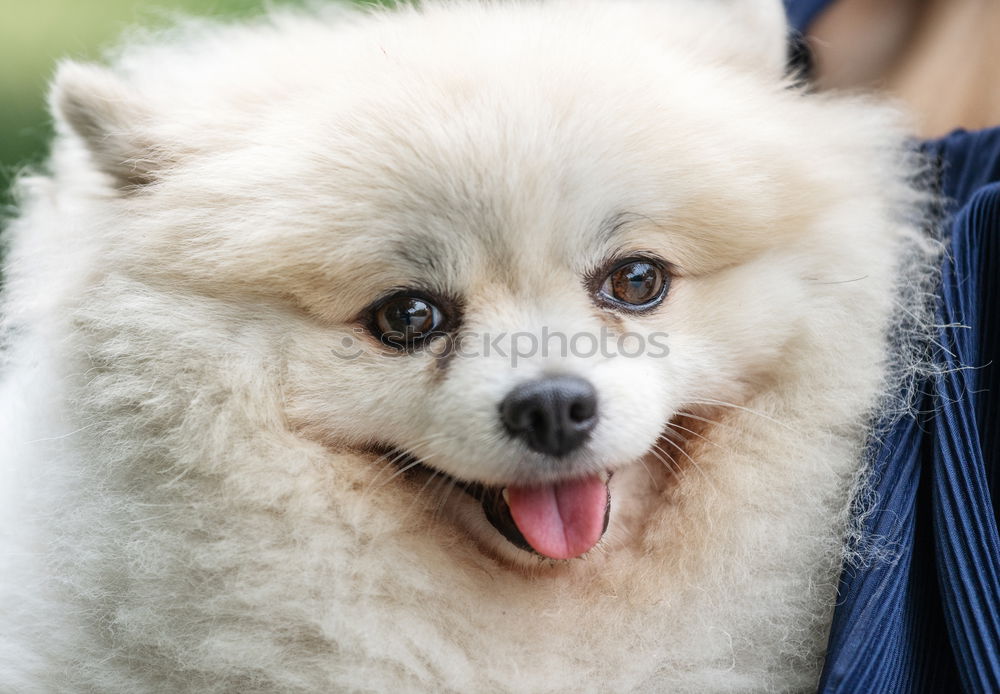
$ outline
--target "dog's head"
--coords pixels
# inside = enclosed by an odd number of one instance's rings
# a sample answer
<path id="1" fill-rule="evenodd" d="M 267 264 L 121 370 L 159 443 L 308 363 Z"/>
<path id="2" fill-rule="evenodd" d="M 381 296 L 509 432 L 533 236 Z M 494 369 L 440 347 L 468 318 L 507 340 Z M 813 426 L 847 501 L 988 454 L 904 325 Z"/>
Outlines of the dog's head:
<path id="1" fill-rule="evenodd" d="M 850 227 L 852 211 L 827 195 L 847 139 L 816 131 L 837 114 L 812 107 L 783 81 L 784 31 L 778 3 L 675 2 L 469 4 L 338 19 L 284 17 L 272 28 L 230 29 L 226 41 L 207 41 L 164 62 L 148 51 L 122 57 L 118 74 L 78 65 L 63 66 L 54 96 L 58 113 L 104 177 L 94 183 L 108 203 L 104 253 L 111 268 L 169 296 L 198 295 L 219 302 L 210 324 L 260 331 L 283 365 L 274 398 L 289 429 L 328 446 L 376 452 L 382 478 L 451 480 L 467 493 L 454 503 L 483 503 L 486 518 L 514 545 L 554 558 L 575 558 L 597 545 L 608 522 L 609 476 L 632 469 L 655 448 L 678 412 L 737 403 L 750 391 L 779 377 L 807 314 L 817 310 L 809 285 L 838 267 L 843 242 L 823 233 L 825 226 Z M 478 531 L 518 554 L 484 522 Z M 803 150 L 825 157 L 821 168 Z"/>

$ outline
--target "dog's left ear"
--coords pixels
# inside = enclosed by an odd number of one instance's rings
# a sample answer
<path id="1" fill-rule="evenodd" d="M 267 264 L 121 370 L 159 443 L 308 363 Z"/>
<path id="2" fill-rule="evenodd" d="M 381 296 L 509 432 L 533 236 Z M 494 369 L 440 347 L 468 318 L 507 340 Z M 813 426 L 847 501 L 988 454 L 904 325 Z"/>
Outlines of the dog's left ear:
<path id="1" fill-rule="evenodd" d="M 156 171 L 163 165 L 162 152 L 153 147 L 150 134 L 152 116 L 137 93 L 121 78 L 108 69 L 98 66 L 65 61 L 60 65 L 50 93 L 50 107 L 60 131 L 81 141 L 91 156 L 96 168 L 109 176 L 112 183 L 118 190 L 144 186 L 155 180 Z"/>
<path id="2" fill-rule="evenodd" d="M 789 31 L 783 3 L 779 0 L 634 0 L 627 2 L 620 0 L 603 0 L 622 10 L 630 9 L 636 11 L 631 18 L 639 32 L 652 32 L 658 41 L 669 42 L 705 59 L 730 65 L 749 72 L 756 72 L 778 80 L 786 73 Z"/>
<path id="3" fill-rule="evenodd" d="M 758 69 L 777 78 L 785 73 L 788 61 L 788 43 L 790 31 L 783 3 L 779 0 L 708 0 L 712 4 L 718 5 L 719 17 L 717 49 L 733 63 L 744 65 L 750 69 Z"/>

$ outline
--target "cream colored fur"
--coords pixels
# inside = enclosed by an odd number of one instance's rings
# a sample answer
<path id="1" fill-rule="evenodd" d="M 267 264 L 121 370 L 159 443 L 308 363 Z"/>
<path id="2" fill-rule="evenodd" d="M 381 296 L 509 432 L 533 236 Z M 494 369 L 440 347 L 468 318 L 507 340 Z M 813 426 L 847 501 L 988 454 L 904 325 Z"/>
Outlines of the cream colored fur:
<path id="1" fill-rule="evenodd" d="M 784 28 L 777 1 L 555 1 L 545 2 L 454 2 L 371 15 L 340 9 L 284 14 L 241 26 L 189 25 L 125 48 L 109 68 L 64 64 L 51 96 L 58 127 L 49 173 L 21 180 L 21 213 L 11 226 L 4 321 L 7 340 L 1 406 L 3 568 L 0 572 L 0 692 L 709 692 L 810 691 L 820 671 L 868 424 L 887 384 L 888 332 L 903 259 L 917 236 L 919 198 L 895 113 L 863 99 L 806 93 L 782 79 Z M 600 546 L 579 560 L 547 563 L 507 545 L 465 493 L 422 476 L 403 475 L 368 449 L 373 443 L 408 450 L 453 478 L 504 484 L 525 475 L 525 453 L 496 432 L 496 403 L 515 383 L 552 370 L 587 376 L 603 398 L 602 421 L 578 469 L 613 469 L 611 526 Z M 669 334 L 669 359 L 530 358 L 516 368 L 498 358 L 456 359 L 443 368 L 425 354 L 385 359 L 369 340 L 362 359 L 342 362 L 330 351 L 352 334 L 357 314 L 387 287 L 430 282 L 462 296 L 467 327 L 475 330 L 662 331 Z M 678 273 L 663 308 L 644 317 L 612 316 L 594 306 L 580 278 L 610 252 L 653 251 L 673 263 Z M 609 218 L 624 220 L 613 236 L 598 232 Z"/>

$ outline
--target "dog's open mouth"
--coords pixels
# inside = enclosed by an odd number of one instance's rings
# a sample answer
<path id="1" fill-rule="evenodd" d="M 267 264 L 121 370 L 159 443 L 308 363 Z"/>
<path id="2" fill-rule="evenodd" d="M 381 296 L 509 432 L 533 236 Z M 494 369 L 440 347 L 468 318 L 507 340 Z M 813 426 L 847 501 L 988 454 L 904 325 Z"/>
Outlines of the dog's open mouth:
<path id="1" fill-rule="evenodd" d="M 486 487 L 482 485 L 464 485 L 465 491 L 481 502 L 486 519 L 512 544 L 521 549 L 554 559 L 571 559 L 586 553 L 597 544 L 608 527 L 611 500 L 607 475 L 593 475 L 588 477 L 539 486 Z"/>
<path id="2" fill-rule="evenodd" d="M 552 559 L 564 560 L 579 557 L 593 548 L 600 540 L 607 529 L 610 517 L 611 497 L 608 485 L 611 473 L 603 473 L 541 485 L 511 485 L 503 487 L 463 482 L 453 478 L 455 484 L 480 503 L 487 520 L 506 540 L 519 549 Z M 431 469 L 409 455 L 396 456 L 397 463 L 410 473 L 422 470 L 430 473 Z"/>

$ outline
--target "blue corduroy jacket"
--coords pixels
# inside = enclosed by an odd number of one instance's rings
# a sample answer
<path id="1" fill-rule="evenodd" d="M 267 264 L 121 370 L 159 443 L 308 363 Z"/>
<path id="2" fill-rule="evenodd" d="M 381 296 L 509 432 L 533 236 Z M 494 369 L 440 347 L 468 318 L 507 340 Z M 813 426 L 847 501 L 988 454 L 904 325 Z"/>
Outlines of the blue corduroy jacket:
<path id="1" fill-rule="evenodd" d="M 918 414 L 896 421 L 872 446 L 877 502 L 865 528 L 897 547 L 896 559 L 844 570 L 820 690 L 824 693 L 888 694 L 918 692 L 1000 693 L 1000 537 L 997 530 L 1000 487 L 1000 200 L 1000 128 L 976 132 L 957 131 L 944 138 L 922 143 L 924 150 L 941 164 L 941 191 L 947 199 L 941 232 L 947 246 L 937 294 L 937 342 L 931 346 L 941 372 L 918 385 Z M 805 34 L 809 25 L 833 0 L 785 0 L 791 24 Z"/>

